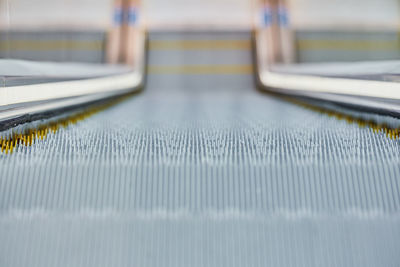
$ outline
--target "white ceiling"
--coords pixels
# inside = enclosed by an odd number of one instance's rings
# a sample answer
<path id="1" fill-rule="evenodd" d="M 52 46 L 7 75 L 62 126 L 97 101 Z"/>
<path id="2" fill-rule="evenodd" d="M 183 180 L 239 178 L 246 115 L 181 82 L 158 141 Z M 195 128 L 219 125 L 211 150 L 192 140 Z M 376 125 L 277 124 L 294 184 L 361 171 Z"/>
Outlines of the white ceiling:
<path id="1" fill-rule="evenodd" d="M 288 0 L 290 6 L 293 11 L 291 17 L 291 21 L 296 28 L 319 28 L 323 29 L 330 28 L 340 28 L 345 29 L 358 28 L 356 29 L 365 28 L 388 29 L 397 30 L 400 26 L 400 0 Z"/>
<path id="2" fill-rule="evenodd" d="M 151 28 L 177 28 L 192 28 L 213 27 L 217 28 L 224 27 L 233 27 L 250 28 L 252 24 L 253 4 L 254 0 L 147 0 L 143 2 L 147 25 Z"/>
<path id="3" fill-rule="evenodd" d="M 250 29 L 261 17 L 260 0 L 142 0 L 141 19 L 150 28 L 186 28 L 190 29 L 203 28 L 245 28 Z M 60 28 L 64 27 L 81 29 L 96 28 L 104 29 L 111 25 L 113 0 L 0 0 L 0 27 L 21 28 L 25 29 L 34 28 Z M 381 29 L 385 28 L 397 30 L 400 26 L 400 0 L 287 0 L 291 9 L 291 23 L 296 28 L 317 28 L 321 29 L 334 28 L 348 29 L 355 28 L 374 28 Z"/>
<path id="4" fill-rule="evenodd" d="M 107 28 L 110 24 L 112 20 L 112 6 L 113 0 L 0 0 L 0 27 L 14 28 L 18 29 L 43 28 L 81 28 L 85 29 L 92 28 Z"/>

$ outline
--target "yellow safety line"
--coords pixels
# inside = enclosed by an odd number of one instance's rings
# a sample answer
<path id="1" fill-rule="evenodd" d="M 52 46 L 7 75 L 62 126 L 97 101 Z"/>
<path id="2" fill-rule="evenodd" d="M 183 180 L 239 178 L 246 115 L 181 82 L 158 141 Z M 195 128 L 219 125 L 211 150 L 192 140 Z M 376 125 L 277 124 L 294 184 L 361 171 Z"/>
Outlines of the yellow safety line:
<path id="1" fill-rule="evenodd" d="M 368 40 L 363 41 L 361 40 L 298 40 L 297 45 L 298 49 L 303 50 L 352 50 L 375 51 L 400 50 L 400 41 L 390 41 Z"/>
<path id="2" fill-rule="evenodd" d="M 148 72 L 151 74 L 251 74 L 253 71 L 253 67 L 250 63 L 249 65 L 189 65 L 169 66 L 153 65 L 148 67 Z"/>
<path id="3" fill-rule="evenodd" d="M 160 41 L 152 40 L 149 45 L 150 50 L 247 50 L 251 49 L 251 42 L 248 40 L 194 40 L 172 41 Z"/>
<path id="4" fill-rule="evenodd" d="M 326 108 L 315 106 L 297 99 L 289 97 L 283 97 L 287 100 L 295 104 L 318 113 L 326 115 L 335 118 L 339 120 L 345 121 L 350 124 L 357 124 L 361 128 L 369 127 L 374 133 L 383 133 L 389 138 L 393 140 L 399 139 L 400 135 L 400 128 L 394 128 L 386 124 L 381 124 L 376 122 L 372 120 L 367 120 L 359 117 L 359 118 L 341 112 Z"/>
<path id="5" fill-rule="evenodd" d="M 0 50 L 6 51 L 27 50 L 41 51 L 54 50 L 103 50 L 103 42 L 99 40 L 100 41 L 84 41 L 62 40 L 13 40 L 7 41 L 9 40 L 0 41 Z"/>
<path id="6" fill-rule="evenodd" d="M 68 126 L 76 124 L 81 121 L 114 105 L 121 102 L 129 97 L 133 94 L 128 95 L 122 96 L 116 99 L 111 100 L 108 102 L 97 106 L 89 107 L 85 110 L 64 118 L 39 125 L 33 128 L 28 128 L 20 132 L 14 132 L 5 136 L 0 136 L 0 152 L 7 154 L 11 154 L 14 149 L 22 145 L 25 146 L 31 146 L 39 140 L 45 140 L 49 134 L 54 134 L 61 128 L 67 128 Z"/>

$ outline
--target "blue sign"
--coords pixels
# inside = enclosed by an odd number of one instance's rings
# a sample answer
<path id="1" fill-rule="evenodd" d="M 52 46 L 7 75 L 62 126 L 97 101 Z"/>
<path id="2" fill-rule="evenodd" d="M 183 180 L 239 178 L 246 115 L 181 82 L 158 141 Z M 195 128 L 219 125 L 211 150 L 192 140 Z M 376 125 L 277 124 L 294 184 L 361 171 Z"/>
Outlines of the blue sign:
<path id="1" fill-rule="evenodd" d="M 130 7 L 128 11 L 127 22 L 130 25 L 134 25 L 136 24 L 138 15 L 137 14 L 137 8 L 135 7 Z"/>
<path id="2" fill-rule="evenodd" d="M 114 10 L 114 18 L 113 16 L 114 24 L 117 25 L 121 25 L 123 21 L 123 11 L 121 7 L 116 7 Z"/>
<path id="3" fill-rule="evenodd" d="M 281 7 L 278 8 L 278 15 L 279 25 L 283 27 L 287 27 L 289 24 L 289 20 L 287 8 L 281 6 Z"/>
<path id="4" fill-rule="evenodd" d="M 271 9 L 268 7 L 264 7 L 263 10 L 263 22 L 264 26 L 268 26 L 272 25 L 273 20 L 272 13 Z"/>

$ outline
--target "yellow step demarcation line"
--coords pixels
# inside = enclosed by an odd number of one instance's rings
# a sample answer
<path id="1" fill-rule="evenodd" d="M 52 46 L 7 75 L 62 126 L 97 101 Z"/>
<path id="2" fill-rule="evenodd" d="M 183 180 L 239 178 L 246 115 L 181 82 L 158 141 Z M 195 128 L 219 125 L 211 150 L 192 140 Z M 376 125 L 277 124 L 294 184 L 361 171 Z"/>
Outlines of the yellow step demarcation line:
<path id="1" fill-rule="evenodd" d="M 98 41 L 80 40 L 81 41 L 75 40 L 0 40 L 0 51 L 17 51 L 21 50 L 32 51 L 62 50 L 94 50 L 99 51 L 103 50 L 103 41 L 99 40 Z"/>
<path id="2" fill-rule="evenodd" d="M 152 40 L 149 44 L 149 49 L 152 50 L 251 50 L 251 40 L 182 40 L 172 41 L 156 40 Z"/>
<path id="3" fill-rule="evenodd" d="M 350 124 L 357 124 L 361 128 L 365 128 L 367 127 L 372 130 L 375 134 L 381 133 L 385 134 L 387 137 L 393 140 L 398 140 L 400 137 L 400 128 L 394 128 L 386 124 L 378 123 L 372 120 L 367 120 L 363 118 L 358 118 L 348 114 L 343 113 L 330 109 L 316 106 L 292 97 L 282 97 L 292 103 L 301 106 L 306 109 L 325 115 L 332 117 L 338 120 L 345 121 Z"/>
<path id="4" fill-rule="evenodd" d="M 300 50 L 365 50 L 369 51 L 390 50 L 400 50 L 400 41 L 392 40 L 394 41 L 366 40 L 365 41 L 359 40 L 297 40 L 297 48 Z M 33 50 L 37 51 L 54 50 L 102 50 L 104 45 L 102 40 L 94 41 L 60 40 L 2 40 L 0 43 L 0 50 Z M 150 41 L 149 48 L 152 50 L 204 50 L 247 50 L 251 49 L 251 42 L 247 40 L 185 40 L 183 41 Z"/>
<path id="5" fill-rule="evenodd" d="M 148 66 L 148 73 L 153 74 L 251 74 L 253 71 L 253 66 L 250 64 L 245 64 L 241 65 L 179 65 L 175 66 L 165 65 L 167 66 L 159 65 L 152 65 Z"/>
<path id="6" fill-rule="evenodd" d="M 152 50 L 251 50 L 251 40 L 171 40 L 152 40 L 149 44 L 149 49 Z M 152 65 L 148 66 L 148 72 L 151 74 L 251 74 L 253 71 L 253 66 L 249 64 L 226 65 L 222 64 L 218 65 L 199 65 Z"/>
<path id="7" fill-rule="evenodd" d="M 86 119 L 91 116 L 119 103 L 130 97 L 133 94 L 127 94 L 129 95 L 122 96 L 97 106 L 89 107 L 85 110 L 79 112 L 64 118 L 53 121 L 36 126 L 33 128 L 29 128 L 22 131 L 24 132 L 14 132 L 6 136 L 0 136 L 0 153 L 12 154 L 14 150 L 20 146 L 31 146 L 35 144 L 37 140 L 45 140 L 49 134 L 54 134 L 61 128 L 67 128 L 68 126 L 76 124 L 81 121 Z"/>
<path id="8" fill-rule="evenodd" d="M 297 40 L 297 48 L 300 50 L 341 50 L 345 51 L 347 50 L 370 51 L 393 51 L 400 50 L 400 41 L 395 40 L 391 41 L 379 40 Z"/>

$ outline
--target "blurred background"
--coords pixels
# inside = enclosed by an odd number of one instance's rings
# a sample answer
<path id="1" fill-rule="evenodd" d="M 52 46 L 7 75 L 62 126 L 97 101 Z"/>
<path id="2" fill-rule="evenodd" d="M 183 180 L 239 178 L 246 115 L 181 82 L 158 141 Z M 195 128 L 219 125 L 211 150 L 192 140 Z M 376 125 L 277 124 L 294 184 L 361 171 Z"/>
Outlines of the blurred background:
<path id="1" fill-rule="evenodd" d="M 66 61 L 100 63 L 110 61 L 106 51 L 113 41 L 110 32 L 118 31 L 123 15 L 121 11 L 126 5 L 135 7 L 135 27 L 141 27 L 150 31 L 175 30 L 251 30 L 263 21 L 265 3 L 272 1 L 252 0 L 141 0 L 132 1 L 123 0 L 0 0 L 0 58 L 26 59 L 45 61 Z M 296 61 L 301 62 L 379 60 L 400 58 L 400 1 L 396 0 L 289 0 L 281 1 L 287 9 L 287 21 L 294 38 L 290 39 L 296 51 Z"/>

